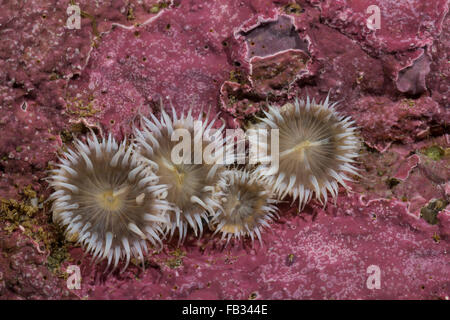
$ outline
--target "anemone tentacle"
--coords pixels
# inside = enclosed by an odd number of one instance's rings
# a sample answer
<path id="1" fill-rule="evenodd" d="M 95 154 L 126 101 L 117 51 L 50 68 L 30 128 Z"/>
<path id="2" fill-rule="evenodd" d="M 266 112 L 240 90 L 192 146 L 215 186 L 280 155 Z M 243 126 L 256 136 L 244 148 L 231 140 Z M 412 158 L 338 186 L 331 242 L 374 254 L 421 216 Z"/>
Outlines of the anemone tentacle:
<path id="1" fill-rule="evenodd" d="M 322 103 L 317 103 L 308 97 L 306 101 L 296 99 L 293 104 L 288 103 L 281 108 L 270 106 L 261 122 L 256 125 L 256 129 L 267 130 L 268 139 L 258 139 L 258 155 L 259 159 L 278 156 L 279 161 L 277 170 L 272 169 L 271 163 L 260 163 L 255 170 L 255 174 L 268 184 L 272 186 L 279 199 L 283 199 L 289 194 L 294 201 L 298 199 L 300 209 L 314 197 L 325 206 L 328 199 L 328 192 L 335 200 L 338 193 L 339 184 L 348 189 L 346 182 L 351 180 L 346 174 L 358 175 L 358 169 L 352 165 L 357 157 L 360 147 L 360 142 L 355 133 L 354 121 L 337 113 L 335 109 L 336 103 L 330 105 L 328 98 Z M 270 139 L 272 133 L 271 129 L 278 129 L 279 139 L 279 154 L 272 155 Z"/>
<path id="2" fill-rule="evenodd" d="M 145 171 L 144 166 L 139 164 L 132 145 L 127 146 L 126 139 L 119 145 L 111 135 L 99 141 L 94 134 L 85 143 L 77 140 L 74 149 L 70 149 L 63 154 L 57 167 L 51 172 L 49 184 L 54 190 L 49 199 L 53 200 L 52 209 L 54 222 L 66 227 L 65 233 L 68 239 L 74 239 L 85 248 L 87 253 L 92 253 L 94 261 L 107 260 L 107 269 L 112 265 L 114 270 L 122 258 L 126 260 L 124 271 L 128 265 L 132 257 L 144 262 L 144 256 L 148 251 L 147 241 L 158 248 L 162 248 L 163 228 L 168 223 L 164 216 L 165 211 L 170 209 L 169 203 L 159 195 L 167 191 L 167 186 L 158 182 L 158 177 Z"/>
<path id="3" fill-rule="evenodd" d="M 197 119 L 192 116 L 191 109 L 187 115 L 183 113 L 178 118 L 175 111 L 172 107 L 172 118 L 162 108 L 160 120 L 151 113 L 151 119 L 144 117 L 141 126 L 141 130 L 135 129 L 136 142 L 142 162 L 160 178 L 161 183 L 168 185 L 167 199 L 172 205 L 172 211 L 165 212 L 170 222 L 165 231 L 172 237 L 178 231 L 179 245 L 186 237 L 188 228 L 192 229 L 195 235 L 200 237 L 203 232 L 203 222 L 209 223 L 209 217 L 219 205 L 213 196 L 214 189 L 224 168 L 222 154 L 213 152 L 210 160 L 206 162 L 203 153 L 207 148 L 218 150 L 223 146 L 223 139 L 218 139 L 222 136 L 223 126 L 212 133 L 215 118 L 210 122 L 202 119 L 202 112 Z M 183 138 L 191 138 L 186 145 L 188 150 L 183 150 L 182 161 L 175 161 L 172 154 L 175 147 L 185 141 L 176 136 L 178 132 L 186 134 Z M 199 146 L 201 151 L 199 159 L 195 152 Z"/>

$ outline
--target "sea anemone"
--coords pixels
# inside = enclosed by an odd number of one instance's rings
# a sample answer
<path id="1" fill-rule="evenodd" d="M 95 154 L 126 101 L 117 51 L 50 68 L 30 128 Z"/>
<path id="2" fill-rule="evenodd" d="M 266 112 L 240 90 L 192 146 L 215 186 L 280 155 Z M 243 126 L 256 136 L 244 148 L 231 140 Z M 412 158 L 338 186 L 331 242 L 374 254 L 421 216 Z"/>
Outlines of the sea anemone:
<path id="1" fill-rule="evenodd" d="M 85 144 L 77 139 L 75 143 L 75 148 L 64 153 L 56 169 L 52 170 L 49 183 L 55 190 L 49 198 L 54 201 L 52 207 L 54 221 L 66 227 L 66 238 L 75 239 L 85 248 L 87 253 L 92 253 L 94 262 L 107 258 L 107 269 L 113 263 L 113 271 L 121 258 L 126 258 L 125 270 L 129 263 L 131 257 L 144 261 L 143 255 L 148 252 L 147 239 L 156 247 L 161 247 L 161 241 L 165 222 L 164 213 L 169 207 L 168 203 L 162 199 L 162 194 L 167 191 L 167 186 L 159 183 L 157 177 L 150 172 L 146 172 L 144 166 L 139 164 L 136 157 L 133 153 L 133 146 L 128 146 L 125 139 L 119 146 L 111 136 L 99 142 L 96 136 L 92 135 Z"/>
<path id="2" fill-rule="evenodd" d="M 269 222 L 278 217 L 276 205 L 274 205 L 277 201 L 271 190 L 267 189 L 264 183 L 259 180 L 246 171 L 236 170 L 229 170 L 224 172 L 218 186 L 218 190 L 217 195 L 220 199 L 221 208 L 216 212 L 211 220 L 211 228 L 215 229 L 214 234 L 222 232 L 222 240 L 227 239 L 227 245 L 232 238 L 240 239 L 241 237 L 250 236 L 253 245 L 256 235 L 262 246 L 261 232 L 262 228 L 269 227 Z"/>
<path id="3" fill-rule="evenodd" d="M 258 144 L 257 154 L 262 163 L 257 168 L 255 172 L 263 181 L 272 186 L 279 199 L 283 199 L 289 194 L 294 200 L 298 199 L 300 210 L 314 195 L 321 204 L 326 204 L 328 191 L 335 200 L 337 196 L 339 183 L 347 189 L 346 181 L 352 180 L 345 173 L 358 175 L 357 168 L 352 165 L 358 155 L 360 143 L 355 134 L 354 121 L 337 113 L 334 108 L 336 103 L 329 105 L 328 96 L 323 103 L 317 103 L 308 97 L 306 101 L 296 99 L 294 104 L 286 104 L 281 108 L 270 106 L 265 118 L 255 126 L 263 131 L 268 139 L 262 139 L 256 135 L 251 138 L 251 142 Z M 278 145 L 272 143 L 271 134 L 278 134 L 280 139 Z M 278 166 L 274 166 L 274 157 L 278 157 Z"/>
<path id="4" fill-rule="evenodd" d="M 208 161 L 204 161 L 203 152 L 209 149 L 218 150 L 224 141 L 218 138 L 222 133 L 224 126 L 211 135 L 215 119 L 210 122 L 202 120 L 202 111 L 197 120 L 193 117 L 190 110 L 186 117 L 183 113 L 179 118 L 172 107 L 172 118 L 162 108 L 160 121 L 151 113 L 151 119 L 143 117 L 142 130 L 135 129 L 136 141 L 143 163 L 159 177 L 161 183 L 169 186 L 167 199 L 173 206 L 173 210 L 166 213 L 170 221 L 166 230 L 171 238 L 178 229 L 179 243 L 184 241 L 189 226 L 194 230 L 194 234 L 200 237 L 203 232 L 203 219 L 207 224 L 210 216 L 218 206 L 213 196 L 215 186 L 219 180 L 220 174 L 224 167 L 220 160 L 222 155 L 218 151 Z M 178 160 L 174 159 L 180 155 L 179 151 L 183 151 L 183 155 Z M 183 150 L 178 149 L 180 144 L 184 146 Z M 181 136 L 183 141 L 179 142 Z"/>

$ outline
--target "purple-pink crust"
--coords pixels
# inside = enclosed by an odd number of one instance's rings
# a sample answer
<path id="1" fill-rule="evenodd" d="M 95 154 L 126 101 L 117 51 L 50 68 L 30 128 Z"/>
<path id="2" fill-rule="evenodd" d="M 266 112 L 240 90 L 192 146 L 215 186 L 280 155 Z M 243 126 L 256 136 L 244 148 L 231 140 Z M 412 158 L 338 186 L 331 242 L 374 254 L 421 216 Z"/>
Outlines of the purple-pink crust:
<path id="1" fill-rule="evenodd" d="M 445 207 L 450 197 L 449 153 L 450 143 L 449 81 L 450 23 L 448 1 L 394 0 L 296 0 L 277 0 L 155 1 L 79 1 L 82 13 L 80 30 L 65 28 L 69 0 L 41 1 L 28 2 L 25 7 L 15 2 L 4 4 L 0 15 L 0 199 L 0 299 L 293 299 L 448 299 L 450 295 L 450 211 Z M 280 217 L 263 236 L 264 247 L 247 243 L 225 247 L 207 233 L 200 239 L 190 238 L 178 249 L 175 242 L 167 244 L 163 252 L 148 255 L 145 272 L 133 262 L 124 273 L 104 276 L 102 264 L 91 266 L 89 256 L 82 260 L 83 250 L 62 239 L 61 230 L 50 221 L 49 203 L 43 203 L 51 192 L 43 178 L 56 161 L 58 152 L 71 143 L 73 134 L 83 140 L 91 126 L 96 133 L 112 133 L 118 141 L 132 133 L 137 114 L 158 113 L 160 98 L 166 104 L 172 103 L 179 113 L 192 107 L 194 115 L 210 107 L 213 115 L 220 113 L 228 128 L 246 127 L 267 103 L 280 106 L 296 97 L 323 100 L 328 93 L 331 101 L 341 101 L 336 110 L 354 119 L 365 145 L 358 164 L 362 178 L 351 184 L 352 194 L 341 190 L 336 204 L 330 202 L 325 208 L 313 201 L 298 215 L 298 206 L 280 205 Z M 369 5 L 378 5 L 381 11 L 381 29 L 373 31 L 366 26 Z M 79 265 L 81 269 L 81 289 L 68 289 L 66 285 L 69 265 Z M 371 264 L 380 268 L 381 289 L 369 289 L 367 284 Z"/>

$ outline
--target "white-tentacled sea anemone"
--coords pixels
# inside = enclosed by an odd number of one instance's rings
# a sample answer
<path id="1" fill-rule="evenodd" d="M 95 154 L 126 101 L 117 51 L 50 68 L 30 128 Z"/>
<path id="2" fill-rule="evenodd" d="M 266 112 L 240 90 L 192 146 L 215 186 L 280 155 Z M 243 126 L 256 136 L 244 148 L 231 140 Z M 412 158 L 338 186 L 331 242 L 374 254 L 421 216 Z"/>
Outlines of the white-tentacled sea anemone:
<path id="1" fill-rule="evenodd" d="M 161 198 L 161 194 L 167 191 L 167 187 L 159 183 L 157 177 L 145 170 L 144 166 L 139 164 L 131 146 L 127 146 L 125 139 L 119 146 L 110 134 L 108 139 L 98 140 L 94 134 L 85 143 L 76 140 L 75 148 L 64 153 L 56 169 L 52 170 L 49 183 L 55 190 L 50 197 L 54 201 L 52 207 L 54 221 L 66 227 L 66 237 L 75 239 L 89 252 L 93 254 L 93 259 L 99 261 L 107 258 L 108 268 L 113 261 L 113 270 L 116 268 L 120 259 L 126 259 L 125 270 L 132 257 L 144 261 L 143 256 L 148 252 L 147 239 L 156 247 L 160 246 L 165 222 L 164 213 L 169 207 L 167 202 Z"/>
<path id="2" fill-rule="evenodd" d="M 269 222 L 278 217 L 275 196 L 270 189 L 267 188 L 264 183 L 259 180 L 246 171 L 234 170 L 229 170 L 224 172 L 218 186 L 217 196 L 220 198 L 221 208 L 216 212 L 211 220 L 211 228 L 215 229 L 214 234 L 218 233 L 222 233 L 222 240 L 227 239 L 227 245 L 232 238 L 240 239 L 242 237 L 249 236 L 253 243 L 256 237 L 262 245 L 261 232 L 264 227 L 269 227 Z"/>
<path id="3" fill-rule="evenodd" d="M 282 199 L 287 195 L 292 196 L 293 200 L 299 199 L 299 209 L 303 207 L 313 196 L 321 203 L 326 204 L 328 191 L 335 200 L 337 196 L 339 184 L 347 188 L 346 182 L 351 180 L 345 173 L 358 175 L 357 168 L 352 165 L 358 155 L 360 143 L 355 134 L 354 121 L 337 113 L 334 107 L 337 103 L 329 105 L 328 96 L 323 103 L 317 103 L 308 97 L 306 101 L 296 99 L 294 104 L 286 104 L 281 108 L 270 106 L 265 118 L 255 127 L 267 133 L 267 142 L 260 138 L 253 142 L 259 144 L 258 153 L 259 159 L 268 160 L 279 155 L 279 161 L 278 170 L 275 170 L 276 166 L 272 167 L 270 163 L 260 164 L 255 171 L 258 176 L 273 187 L 273 191 Z M 272 133 L 271 129 L 278 129 L 279 139 L 279 152 L 273 152 L 271 138 Z"/>
<path id="4" fill-rule="evenodd" d="M 202 120 L 202 112 L 196 120 L 191 114 L 191 110 L 187 115 L 176 116 L 176 111 L 172 108 L 172 118 L 162 109 L 159 121 L 152 113 L 150 119 L 143 117 L 142 130 L 136 129 L 135 133 L 138 150 L 144 162 L 159 177 L 160 182 L 169 186 L 167 200 L 173 207 L 172 212 L 167 212 L 170 222 L 167 230 L 171 238 L 178 229 L 179 244 L 185 239 L 189 225 L 194 231 L 195 235 L 201 236 L 203 232 L 203 220 L 208 223 L 210 215 L 214 212 L 218 205 L 213 196 L 214 188 L 220 178 L 220 174 L 224 167 L 220 162 L 220 154 L 211 153 L 213 157 L 207 161 L 203 158 L 203 151 L 208 150 L 211 146 L 220 147 L 222 141 L 216 138 L 221 135 L 223 127 L 216 131 L 215 135 L 209 134 L 215 120 L 210 122 Z M 179 145 L 184 144 L 185 150 L 178 150 Z M 174 157 L 182 157 L 175 161 Z"/>

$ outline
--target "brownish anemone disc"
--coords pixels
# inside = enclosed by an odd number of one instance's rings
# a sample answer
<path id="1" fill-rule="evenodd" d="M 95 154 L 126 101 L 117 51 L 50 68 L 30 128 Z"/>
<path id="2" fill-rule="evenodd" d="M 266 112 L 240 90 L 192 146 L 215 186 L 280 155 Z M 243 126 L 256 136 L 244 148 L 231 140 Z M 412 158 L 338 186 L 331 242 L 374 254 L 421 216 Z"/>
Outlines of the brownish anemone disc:
<path id="1" fill-rule="evenodd" d="M 211 221 L 211 228 L 215 229 L 214 234 L 218 233 L 222 233 L 222 240 L 227 239 L 227 245 L 232 238 L 250 237 L 253 243 L 256 238 L 262 243 L 261 233 L 262 229 L 269 226 L 269 222 L 278 217 L 275 203 L 277 202 L 273 193 L 265 187 L 263 183 L 246 171 L 234 170 L 227 170 L 223 175 L 218 186 L 217 196 L 220 200 L 221 207 L 215 213 Z"/>

